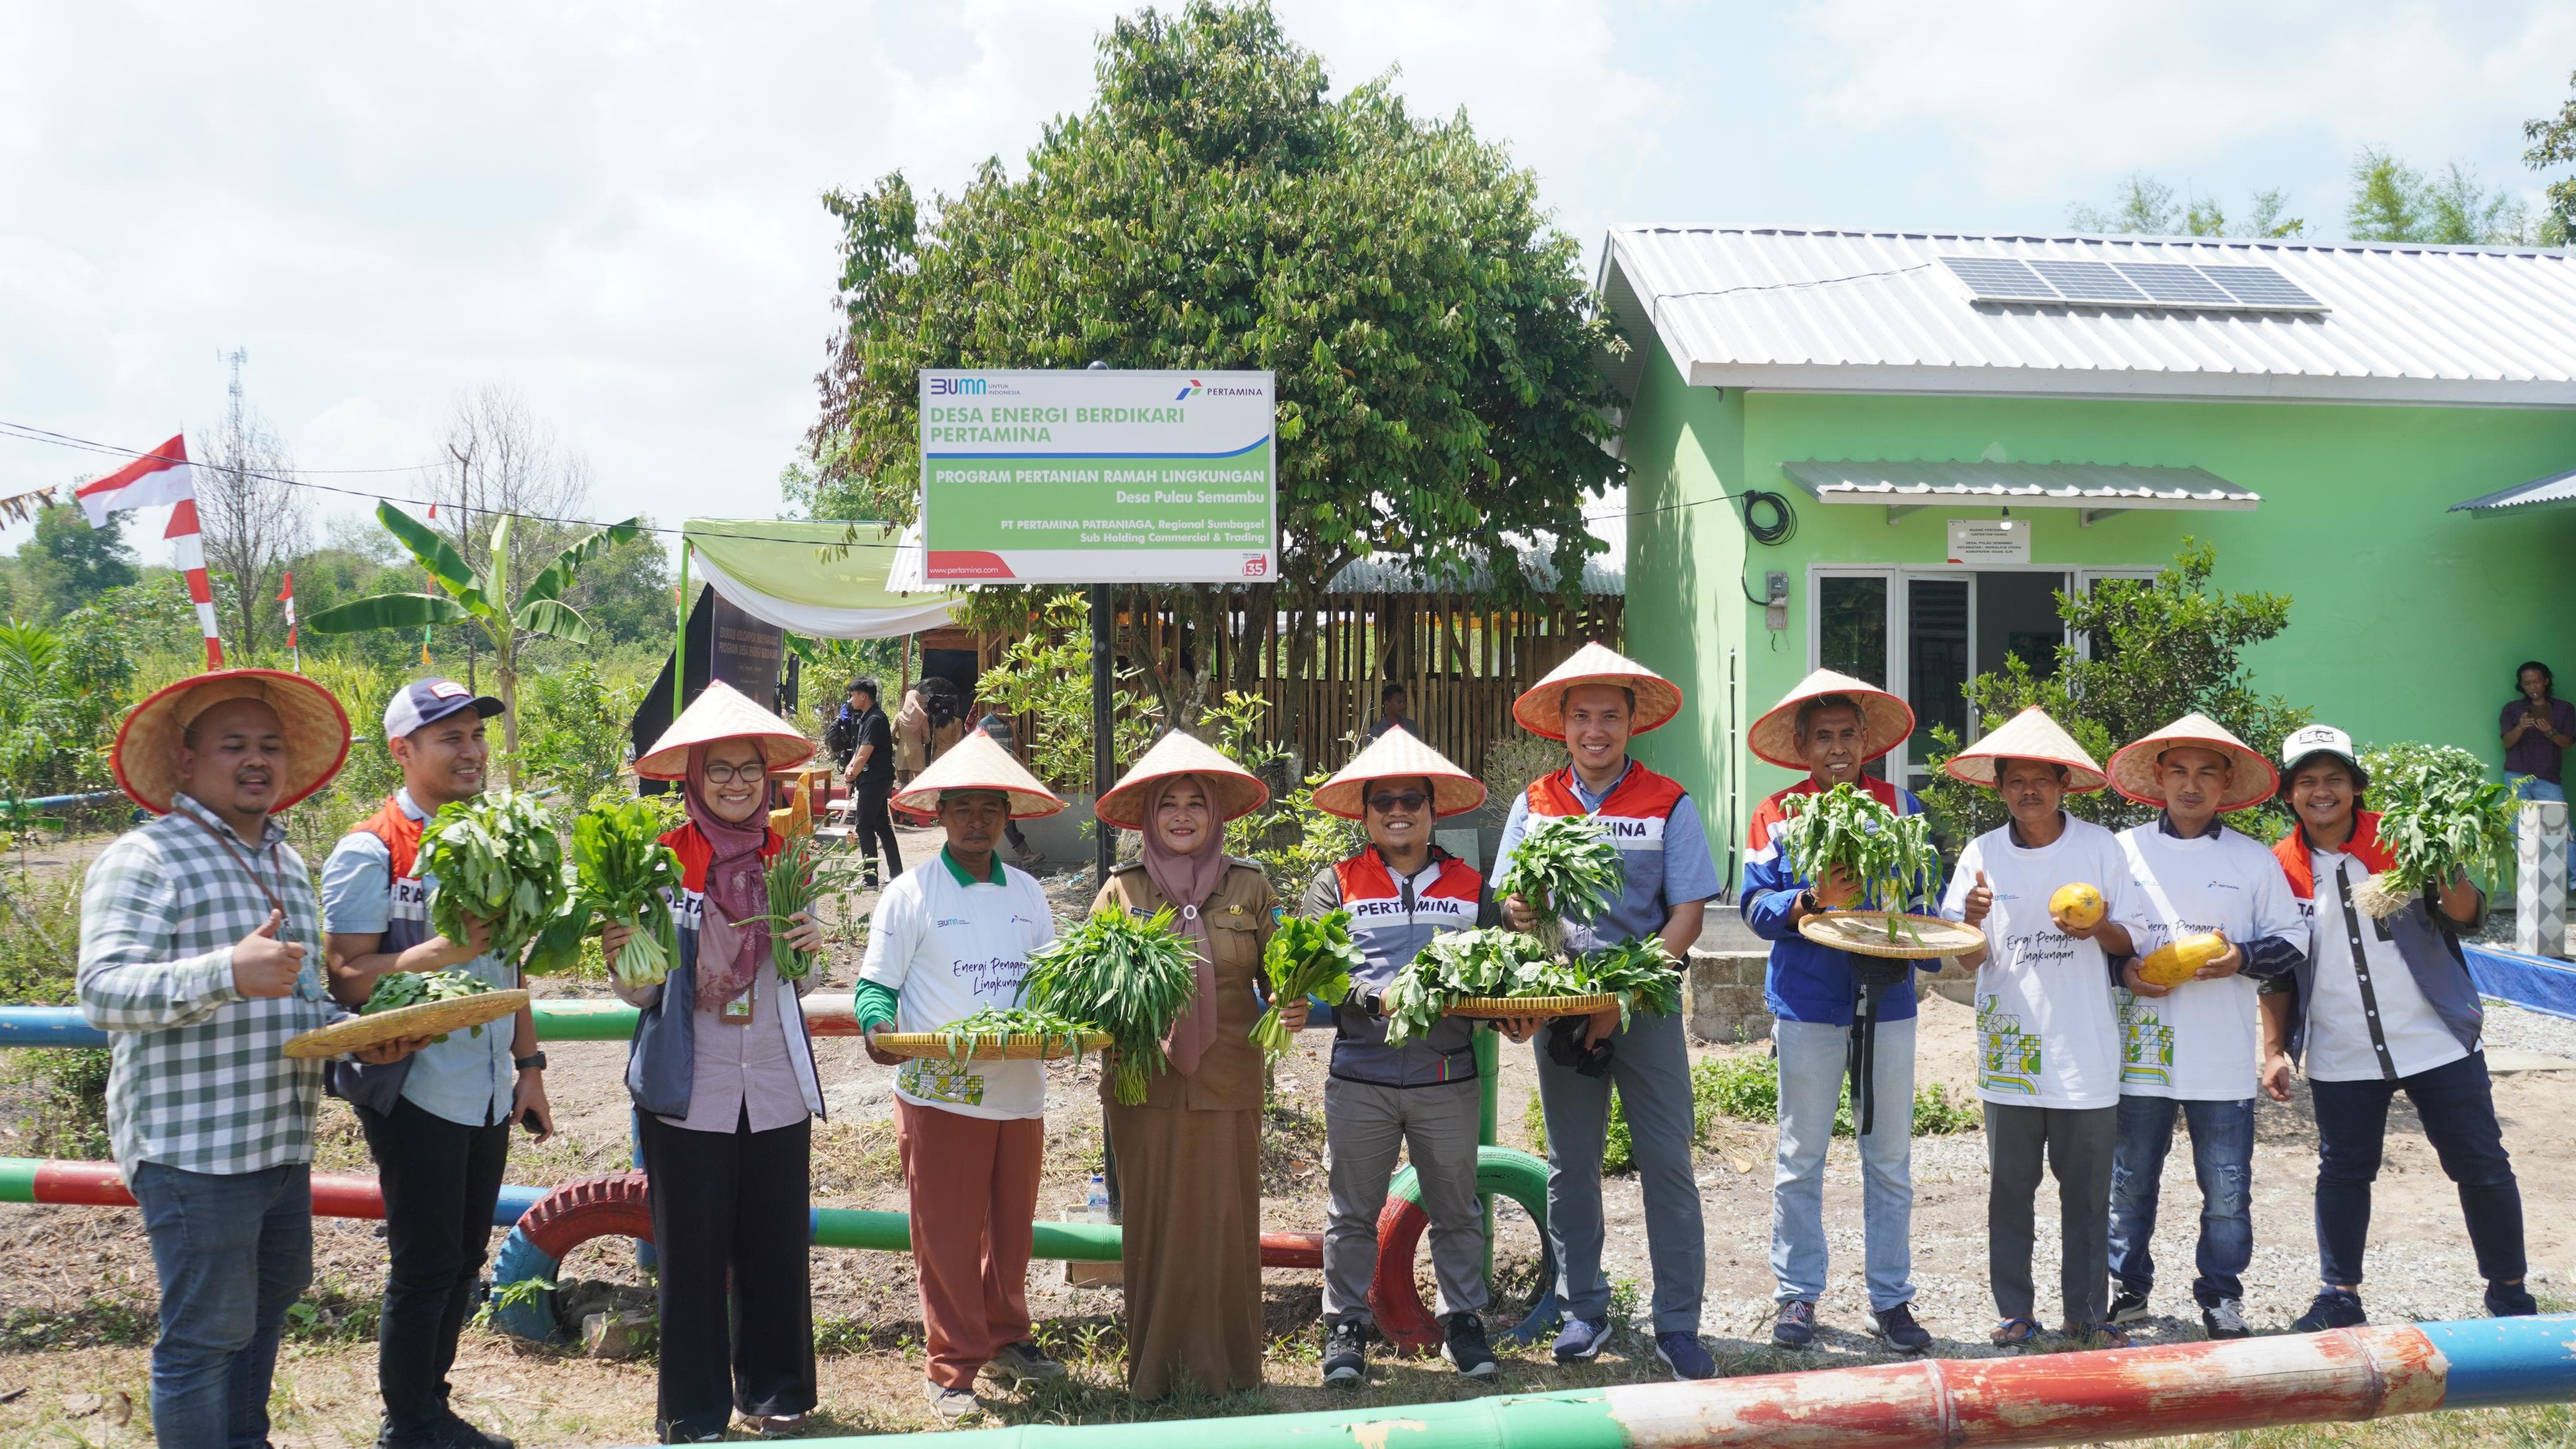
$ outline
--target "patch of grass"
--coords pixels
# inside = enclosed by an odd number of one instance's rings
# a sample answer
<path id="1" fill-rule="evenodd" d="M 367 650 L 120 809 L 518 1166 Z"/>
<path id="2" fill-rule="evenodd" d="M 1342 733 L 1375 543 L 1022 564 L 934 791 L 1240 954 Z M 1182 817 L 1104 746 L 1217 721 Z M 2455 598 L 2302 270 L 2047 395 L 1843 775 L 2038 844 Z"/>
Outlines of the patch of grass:
<path id="1" fill-rule="evenodd" d="M 85 871 L 76 869 L 57 876 L 37 876 L 21 871 L 0 879 L 0 1004 L 61 1006 L 74 1004 L 80 897 Z M 38 1089 L 26 1124 L 39 1155 L 62 1159 L 105 1160 L 110 1155 L 105 1122 L 105 1089 L 112 1058 L 107 1048 L 70 1048 L 1 1052 L 0 1071 Z"/>
<path id="2" fill-rule="evenodd" d="M 1776 1059 L 1766 1056 L 1741 1055 L 1700 1061 L 1691 1070 L 1694 1143 L 1704 1146 L 1719 1118 L 1763 1124 L 1776 1124 L 1778 1109 L 1778 1071 Z M 1943 1085 L 1937 1083 L 1918 1088 L 1914 1100 L 1912 1135 L 1939 1135 L 1982 1129 L 1982 1112 L 1975 1099 L 1954 1100 Z M 1623 1174 L 1633 1166 L 1633 1144 L 1623 1107 L 1614 1087 L 1602 1166 L 1604 1176 Z M 1522 1124 L 1535 1152 L 1544 1155 L 1548 1149 L 1543 1107 L 1535 1091 L 1526 1100 Z M 1856 1135 L 1847 1081 L 1837 1108 L 1833 1134 L 1844 1138 Z"/>
<path id="3" fill-rule="evenodd" d="M 157 1309 L 151 1300 L 123 1300 L 94 1297 L 66 1311 L 19 1309 L 0 1322 L 0 1351 L 19 1353 L 94 1347 L 147 1347 L 158 1333 Z"/>

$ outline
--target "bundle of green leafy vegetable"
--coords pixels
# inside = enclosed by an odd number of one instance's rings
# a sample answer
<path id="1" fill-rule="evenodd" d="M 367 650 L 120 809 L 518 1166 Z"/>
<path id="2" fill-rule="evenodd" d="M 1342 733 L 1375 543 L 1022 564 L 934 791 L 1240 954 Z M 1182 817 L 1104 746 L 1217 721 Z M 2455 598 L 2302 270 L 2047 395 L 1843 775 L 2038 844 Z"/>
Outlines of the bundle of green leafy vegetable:
<path id="1" fill-rule="evenodd" d="M 1798 877 L 1821 884 L 1837 871 L 1861 889 L 1862 899 L 1888 911 L 1887 938 L 1897 940 L 1900 927 L 1920 941 L 1919 934 L 1902 916 L 1936 886 L 1941 876 L 1941 860 L 1930 834 L 1928 815 L 1901 815 L 1862 790 L 1845 783 L 1822 793 L 1791 795 L 1781 802 L 1786 822 L 1779 841 Z"/>
<path id="2" fill-rule="evenodd" d="M 469 917 L 490 922 L 490 954 L 511 962 L 551 923 L 565 912 L 571 891 L 555 814 L 529 794 L 501 790 L 444 806 L 423 830 L 417 860 L 418 872 L 435 880 L 428 907 L 431 926 L 453 942 L 470 939 Z"/>
<path id="3" fill-rule="evenodd" d="M 578 919 L 574 935 L 586 934 L 592 921 L 630 925 L 632 932 L 610 966 L 619 983 L 638 987 L 662 982 L 677 954 L 677 937 L 671 902 L 683 889 L 683 871 L 675 852 L 658 838 L 664 829 L 662 813 L 641 798 L 593 807 L 573 822 L 573 855 L 577 885 L 571 913 Z"/>
<path id="4" fill-rule="evenodd" d="M 1589 816 L 1548 817 L 1533 823 L 1517 844 L 1496 888 L 1498 896 L 1518 896 L 1538 918 L 1538 937 L 1551 951 L 1563 949 L 1563 921 L 1590 922 L 1618 895 L 1624 884 L 1624 867 L 1617 847 L 1599 821 Z"/>
<path id="5" fill-rule="evenodd" d="M 1400 971 L 1382 997 L 1390 1042 L 1426 1034 L 1442 1016 L 1463 1000 L 1610 995 L 1616 1000 L 1624 1027 L 1636 1006 L 1664 1015 L 1679 1010 L 1679 975 L 1654 939 L 1634 937 L 1565 961 L 1529 934 L 1494 928 L 1440 934 Z"/>
<path id="6" fill-rule="evenodd" d="M 1192 1001 L 1196 972 L 1196 947 L 1171 929 L 1176 912 L 1167 906 L 1147 920 L 1112 905 L 1100 909 L 1032 955 L 1021 998 L 1024 1007 L 1091 1024 L 1110 1036 L 1116 1057 L 1116 1094 L 1122 1105 L 1142 1105 L 1150 1079 L 1167 1065 L 1161 1042 Z"/>
<path id="7" fill-rule="evenodd" d="M 428 973 L 393 972 L 380 976 L 368 999 L 358 1010 L 362 1016 L 395 1009 L 484 994 L 493 989 L 487 982 L 467 971 L 454 969 Z M 470 1028 L 470 1035 L 479 1037 L 484 1029 L 479 1025 Z M 445 1042 L 450 1034 L 440 1034 L 433 1042 Z"/>
<path id="8" fill-rule="evenodd" d="M 797 913 L 812 912 L 823 899 L 841 896 L 857 885 L 865 868 L 856 857 L 830 858 L 828 848 L 811 835 L 791 836 L 767 867 L 766 882 L 774 955 L 781 977 L 798 981 L 810 974 L 819 955 L 787 945 L 784 936 Z"/>
<path id="9" fill-rule="evenodd" d="M 2370 797 L 2381 813 L 2377 837 L 2395 862 L 2355 891 L 2354 903 L 2376 919 L 2395 915 L 2431 885 L 2464 870 L 2492 880 L 2511 868 L 2515 857 L 2518 802 L 2512 785 L 2486 780 L 2483 762 L 2463 749 L 2420 746 L 2386 753 L 2397 763 L 2372 775 Z"/>
<path id="10" fill-rule="evenodd" d="M 1037 1038 L 1059 1055 L 1070 1055 L 1078 1061 L 1088 1045 L 1087 1038 L 1099 1032 L 1099 1027 L 1052 1012 L 1023 1007 L 987 1008 L 937 1029 L 951 1061 L 967 1060 L 982 1046 L 1005 1046 L 1013 1038 Z"/>
<path id="11" fill-rule="evenodd" d="M 1349 992 L 1352 973 L 1365 966 L 1365 956 L 1349 937 L 1349 911 L 1337 909 L 1321 917 L 1283 917 L 1265 952 L 1264 971 L 1272 989 L 1270 1003 L 1250 1033 L 1250 1039 L 1274 1056 L 1287 1052 L 1292 1037 L 1281 1019 L 1280 1004 L 1312 996 L 1335 1003 Z"/>

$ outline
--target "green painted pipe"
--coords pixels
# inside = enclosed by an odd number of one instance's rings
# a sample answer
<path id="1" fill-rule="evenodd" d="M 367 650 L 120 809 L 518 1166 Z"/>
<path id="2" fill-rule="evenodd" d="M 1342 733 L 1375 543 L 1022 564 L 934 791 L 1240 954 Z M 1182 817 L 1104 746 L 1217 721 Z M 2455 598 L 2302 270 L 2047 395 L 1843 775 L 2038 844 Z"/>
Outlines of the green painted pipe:
<path id="1" fill-rule="evenodd" d="M 814 1246 L 903 1253 L 910 1251 L 908 1214 L 902 1212 L 823 1208 L 812 1212 L 812 1241 Z M 1121 1230 L 1117 1225 L 1082 1222 L 1039 1222 L 1035 1224 L 1034 1259 L 1113 1262 L 1121 1260 Z"/>
<path id="2" fill-rule="evenodd" d="M 1610 1395 L 1603 1387 L 1534 1395 L 1509 1395 L 1387 1408 L 1083 1426 L 1033 1424 L 994 1429 L 806 1441 L 817 1449 L 915 1445 L 923 1449 L 1106 1449 L 1205 1449 L 1219 1443 L 1234 1449 L 1330 1449 L 1334 1446 L 1369 1446 L 1373 1449 L 1629 1449 L 1637 1442 L 1614 1416 Z"/>
<path id="3" fill-rule="evenodd" d="M 37 1201 L 35 1190 L 37 1172 L 44 1163 L 44 1159 L 11 1157 L 0 1159 L 0 1202 L 21 1203 L 32 1203 Z"/>
<path id="4" fill-rule="evenodd" d="M 542 999 L 533 1002 L 531 1006 L 539 1039 L 549 1041 L 582 1041 L 627 1040 L 633 1037 L 639 1014 L 638 1009 L 613 1000 L 571 999 Z"/>

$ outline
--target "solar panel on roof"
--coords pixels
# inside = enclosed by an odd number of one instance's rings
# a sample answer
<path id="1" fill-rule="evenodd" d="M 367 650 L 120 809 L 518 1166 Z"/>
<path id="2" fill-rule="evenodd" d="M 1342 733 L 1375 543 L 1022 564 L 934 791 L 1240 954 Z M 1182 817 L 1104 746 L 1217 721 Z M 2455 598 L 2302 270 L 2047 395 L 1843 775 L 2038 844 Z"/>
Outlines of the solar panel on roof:
<path id="1" fill-rule="evenodd" d="M 2109 264 L 2093 261 L 2034 259 L 2027 264 L 2069 301 L 2114 304 L 2136 304 L 2147 300 L 2146 294 L 2123 278 Z"/>
<path id="2" fill-rule="evenodd" d="M 1941 261 L 1973 290 L 1979 300 L 2023 300 L 2055 302 L 2063 299 L 2029 265 L 2017 259 L 1989 257 L 1942 257 Z"/>
<path id="3" fill-rule="evenodd" d="M 2228 307 L 2236 300 L 2201 274 L 2197 267 L 2173 263 L 2125 262 L 2116 265 L 2120 274 L 2140 288 L 2156 303 L 2188 307 L 2207 306 Z"/>
<path id="4" fill-rule="evenodd" d="M 2215 283 L 2241 303 L 2261 307 L 2315 308 L 2321 305 L 2316 298 L 2285 278 L 2275 268 L 2249 265 L 2214 266 L 2204 265 L 2197 268 L 2202 276 Z"/>

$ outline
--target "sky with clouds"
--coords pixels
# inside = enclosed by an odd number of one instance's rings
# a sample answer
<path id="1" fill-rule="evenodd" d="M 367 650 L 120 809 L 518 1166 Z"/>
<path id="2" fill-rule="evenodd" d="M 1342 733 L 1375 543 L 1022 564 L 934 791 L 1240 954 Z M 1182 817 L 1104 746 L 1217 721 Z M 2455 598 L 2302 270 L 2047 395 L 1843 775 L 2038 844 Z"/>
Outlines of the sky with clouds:
<path id="1" fill-rule="evenodd" d="M 0 419 L 138 447 L 214 423 L 225 407 L 225 351 L 246 348 L 248 394 L 308 470 L 385 468 L 425 460 L 453 394 L 486 381 L 509 382 L 593 465 L 598 516 L 764 515 L 815 405 L 812 383 L 833 318 L 834 232 L 816 196 L 902 168 L 924 190 L 953 190 L 984 156 L 1016 165 L 1046 119 L 1086 104 L 1096 35 L 1127 6 L 1100 0 L 783 3 L 133 4 L 0 0 Z M 2139 169 L 2236 208 L 2256 189 L 2284 187 L 2314 236 L 2338 233 L 2352 155 L 2382 145 L 2429 169 L 2455 160 L 2535 200 L 2543 180 L 2520 168 L 2521 122 L 2558 108 L 2576 65 L 2576 6 L 2532 0 L 2456 4 L 1829 0 L 1765 4 L 1686 0 L 1277 0 L 1285 24 L 1347 86 L 1397 66 L 1406 96 L 1509 142 L 1587 251 L 1614 221 L 2052 228 Z M 92 457 L 0 438 L 0 494 L 101 471 Z M 417 495 L 410 475 L 315 473 L 314 480 Z M 326 516 L 365 506 L 316 496 Z"/>

